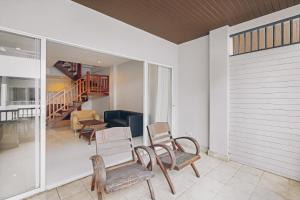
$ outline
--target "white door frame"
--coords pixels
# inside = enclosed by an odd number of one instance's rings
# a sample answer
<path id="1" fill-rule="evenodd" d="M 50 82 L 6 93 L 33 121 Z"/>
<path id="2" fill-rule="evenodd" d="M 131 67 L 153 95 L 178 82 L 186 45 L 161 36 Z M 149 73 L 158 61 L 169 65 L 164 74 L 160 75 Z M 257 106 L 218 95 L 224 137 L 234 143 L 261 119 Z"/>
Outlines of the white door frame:
<path id="1" fill-rule="evenodd" d="M 149 95 L 149 74 L 148 76 L 149 70 L 149 65 L 151 64 L 167 68 L 171 70 L 171 105 L 172 103 L 171 112 L 171 130 L 174 137 L 176 135 L 175 120 L 176 114 L 174 101 L 175 99 L 174 82 L 175 84 L 175 68 L 172 66 L 165 65 L 149 61 L 150 62 L 144 61 L 144 100 L 143 104 L 144 108 L 144 125 L 143 140 L 143 144 L 145 145 L 149 145 L 149 139 L 147 130 L 147 126 L 149 123 L 149 112 L 148 108 L 149 98 L 148 93 Z"/>

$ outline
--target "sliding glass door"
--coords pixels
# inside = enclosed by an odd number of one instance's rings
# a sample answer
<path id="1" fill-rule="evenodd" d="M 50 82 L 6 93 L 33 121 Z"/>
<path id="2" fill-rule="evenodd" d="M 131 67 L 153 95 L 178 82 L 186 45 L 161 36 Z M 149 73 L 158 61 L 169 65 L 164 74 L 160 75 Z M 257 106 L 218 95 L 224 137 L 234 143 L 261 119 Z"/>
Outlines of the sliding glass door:
<path id="1" fill-rule="evenodd" d="M 0 31 L 0 91 L 0 160 L 0 200 L 4 199 L 33 190 L 40 187 L 40 151 L 41 147 L 40 142 L 40 86 L 41 68 L 40 49 L 41 44 L 40 40 L 11 33 Z"/>
<path id="2" fill-rule="evenodd" d="M 148 123 L 151 124 L 157 122 L 168 122 L 170 127 L 172 126 L 172 68 L 165 67 L 157 65 L 152 64 L 148 64 Z"/>

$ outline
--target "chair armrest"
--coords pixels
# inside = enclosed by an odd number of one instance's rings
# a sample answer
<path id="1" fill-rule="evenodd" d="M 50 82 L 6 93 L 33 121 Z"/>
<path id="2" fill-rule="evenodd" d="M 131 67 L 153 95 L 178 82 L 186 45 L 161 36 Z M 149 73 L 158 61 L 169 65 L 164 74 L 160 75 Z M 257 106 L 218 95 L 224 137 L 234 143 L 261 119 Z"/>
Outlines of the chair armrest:
<path id="1" fill-rule="evenodd" d="M 186 137 L 179 137 L 174 139 L 174 140 L 177 146 L 178 145 L 179 145 L 180 149 L 181 147 L 183 151 L 183 147 L 179 144 L 177 142 L 177 140 L 183 140 L 183 139 L 191 141 L 193 143 L 194 143 L 196 149 L 196 153 L 194 154 L 199 155 L 200 153 L 200 146 L 199 144 L 194 138 L 185 136 Z"/>
<path id="2" fill-rule="evenodd" d="M 158 158 L 158 157 L 156 153 L 155 148 L 158 147 L 165 149 L 169 155 L 171 163 L 170 164 L 170 168 L 171 170 L 174 169 L 176 162 L 176 158 L 174 153 L 172 149 L 168 146 L 164 144 L 156 144 L 152 145 L 152 146 L 156 155 L 157 160 Z"/>
<path id="3" fill-rule="evenodd" d="M 75 125 L 79 125 L 79 120 L 78 116 L 73 116 L 72 123 Z"/>
<path id="4" fill-rule="evenodd" d="M 155 163 L 155 155 L 152 149 L 146 146 L 142 145 L 140 146 L 138 146 L 134 148 L 134 150 L 137 156 L 138 160 L 143 166 L 148 168 L 148 169 L 152 171 L 154 169 L 156 161 Z M 138 151 L 138 149 L 141 149 L 145 151 L 148 155 L 150 160 L 148 165 L 145 164 L 143 158 L 142 160 L 142 156 Z"/>
<path id="5" fill-rule="evenodd" d="M 100 120 L 100 116 L 98 114 L 94 114 L 93 117 L 95 120 Z"/>
<path id="6" fill-rule="evenodd" d="M 103 159 L 100 155 L 95 155 L 90 157 L 90 160 L 92 160 L 93 170 L 92 186 L 92 190 L 94 190 L 94 186 L 95 188 L 96 186 L 97 192 L 103 192 L 106 184 L 106 172 L 105 165 Z"/>

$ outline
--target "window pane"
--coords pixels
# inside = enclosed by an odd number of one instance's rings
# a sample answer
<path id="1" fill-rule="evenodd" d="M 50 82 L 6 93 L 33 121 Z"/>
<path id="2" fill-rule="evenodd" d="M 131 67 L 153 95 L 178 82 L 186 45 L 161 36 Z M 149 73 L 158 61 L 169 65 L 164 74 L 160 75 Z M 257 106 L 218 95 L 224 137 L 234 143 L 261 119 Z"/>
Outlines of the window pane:
<path id="1" fill-rule="evenodd" d="M 245 52 L 250 52 L 251 50 L 251 32 L 247 32 L 245 35 Z"/>
<path id="2" fill-rule="evenodd" d="M 261 28 L 260 30 L 259 28 L 259 49 L 264 49 L 267 47 L 265 45 L 266 41 L 265 37 L 266 33 L 265 35 L 266 31 L 265 33 L 265 28 Z"/>
<path id="3" fill-rule="evenodd" d="M 273 26 L 268 26 L 266 30 L 267 30 L 267 48 L 272 48 L 273 46 Z"/>
<path id="4" fill-rule="evenodd" d="M 281 23 L 275 25 L 275 29 L 274 38 L 275 36 L 274 41 L 274 46 L 281 46 L 282 44 L 282 28 Z"/>
<path id="5" fill-rule="evenodd" d="M 239 37 L 239 53 L 244 53 L 245 51 L 245 38 L 244 34 L 240 34 Z"/>
<path id="6" fill-rule="evenodd" d="M 233 38 L 233 54 L 235 55 L 239 53 L 239 36 L 237 35 L 236 34 Z"/>
<path id="7" fill-rule="evenodd" d="M 256 30 L 254 31 L 252 31 L 252 51 L 254 51 L 258 50 L 258 31 Z"/>
<path id="8" fill-rule="evenodd" d="M 300 42 L 300 32 L 299 34 L 300 30 L 300 23 L 299 25 L 300 21 L 299 18 L 297 18 L 293 20 L 292 25 L 293 23 L 292 28 L 292 43 L 295 43 Z"/>
<path id="9" fill-rule="evenodd" d="M 284 22 L 283 25 L 284 28 L 283 32 L 284 30 L 283 44 L 285 45 L 290 44 L 290 21 L 286 21 L 288 22 Z"/>

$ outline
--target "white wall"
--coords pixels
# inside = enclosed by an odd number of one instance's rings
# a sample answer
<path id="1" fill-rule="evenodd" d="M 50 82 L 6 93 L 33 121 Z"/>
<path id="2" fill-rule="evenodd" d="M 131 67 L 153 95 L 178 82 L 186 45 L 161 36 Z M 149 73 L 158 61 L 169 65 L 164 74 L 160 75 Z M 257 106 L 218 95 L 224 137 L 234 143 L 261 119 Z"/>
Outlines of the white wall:
<path id="1" fill-rule="evenodd" d="M 206 151 L 208 147 L 209 129 L 209 80 L 209 63 L 208 40 L 208 35 L 179 45 L 178 80 L 178 107 L 178 135 L 189 135 L 195 137 L 200 143 L 202 149 Z"/>
<path id="2" fill-rule="evenodd" d="M 114 96 L 116 103 L 115 109 L 119 109 L 139 112 L 143 113 L 143 62 L 135 61 L 129 61 L 116 67 L 115 76 L 114 80 L 115 92 Z"/>
<path id="3" fill-rule="evenodd" d="M 300 126 L 300 93 L 300 43 L 279 48 L 275 48 L 262 51 L 230 57 L 229 62 L 230 73 L 229 78 L 230 88 L 229 92 L 230 100 L 229 147 L 230 159 L 254 167 L 300 181 L 300 136 L 299 132 Z"/>
<path id="4" fill-rule="evenodd" d="M 98 12 L 68 0 L 10 0 L 0 2 L 0 27 L 10 28 L 45 37 L 55 40 L 67 43 L 79 45 L 108 53 L 113 53 L 119 55 L 137 59 L 138 60 L 146 60 L 166 65 L 177 66 L 177 45 L 141 30 L 102 14 Z"/>

